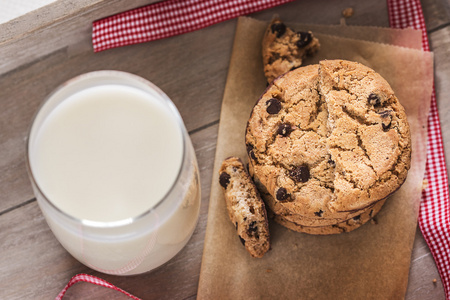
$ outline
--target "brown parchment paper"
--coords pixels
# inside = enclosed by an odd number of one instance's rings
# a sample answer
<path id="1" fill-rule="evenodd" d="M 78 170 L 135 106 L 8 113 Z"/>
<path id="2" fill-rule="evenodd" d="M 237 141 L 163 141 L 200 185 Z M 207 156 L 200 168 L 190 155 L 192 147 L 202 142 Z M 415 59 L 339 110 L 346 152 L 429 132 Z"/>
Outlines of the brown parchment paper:
<path id="1" fill-rule="evenodd" d="M 320 52 L 306 63 L 315 63 L 321 59 L 341 58 L 360 62 L 374 69 L 387 79 L 406 110 L 412 133 L 412 165 L 406 181 L 400 190 L 389 199 L 377 217 L 377 224 L 368 223 L 352 232 L 338 235 L 316 236 L 291 231 L 271 221 L 269 225 L 272 241 L 272 249 L 261 259 L 252 258 L 242 246 L 228 217 L 221 189 L 218 183 L 218 170 L 222 161 L 228 156 L 235 155 L 247 160 L 244 142 L 245 126 L 253 106 L 266 87 L 263 71 L 260 44 L 267 23 L 247 18 L 239 18 L 222 106 L 207 227 L 198 293 L 198 299 L 402 299 L 406 291 L 411 252 L 416 229 L 419 203 L 425 166 L 427 121 L 432 85 L 432 54 L 408 48 L 317 33 L 322 45 Z M 366 33 L 378 38 L 377 29 L 360 27 L 358 31 L 364 37 Z"/>
<path id="2" fill-rule="evenodd" d="M 421 30 L 416 30 L 411 28 L 401 29 L 384 28 L 367 26 L 348 26 L 344 24 L 338 25 L 303 24 L 289 23 L 288 26 L 297 30 L 311 30 L 314 34 L 318 33 L 327 34 L 341 37 L 371 41 L 399 46 L 421 50 L 422 48 L 422 34 Z"/>

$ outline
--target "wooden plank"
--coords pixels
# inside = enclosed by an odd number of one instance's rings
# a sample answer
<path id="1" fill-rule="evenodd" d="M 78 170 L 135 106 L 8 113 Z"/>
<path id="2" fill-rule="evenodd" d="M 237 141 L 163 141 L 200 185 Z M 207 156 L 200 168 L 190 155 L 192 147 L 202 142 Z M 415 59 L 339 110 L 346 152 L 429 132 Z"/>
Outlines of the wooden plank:
<path id="1" fill-rule="evenodd" d="M 427 245 L 418 227 L 416 234 L 411 260 L 411 266 L 408 287 L 405 299 L 413 300 L 434 299 L 444 299 L 445 297 L 443 286 L 433 258 Z"/>
<path id="2" fill-rule="evenodd" d="M 17 17 L 5 23 L 0 24 L 0 44 L 4 44 L 6 42 L 19 39 L 31 33 L 50 25 L 55 24 L 55 22 L 61 21 L 70 16 L 75 15 L 90 8 L 100 4 L 106 0 L 81 0 L 74 2 L 63 0 L 56 0 L 56 1 Z M 118 1 L 110 1 L 114 3 Z"/>
<path id="3" fill-rule="evenodd" d="M 0 252 L 2 256 L 0 263 L 0 299 L 51 299 L 56 296 L 73 275 L 80 273 L 89 273 L 100 277 L 138 296 L 148 299 L 182 299 L 196 295 L 206 224 L 210 190 L 218 127 L 217 124 L 192 134 L 191 138 L 199 161 L 202 191 L 202 201 L 200 211 L 200 217 L 196 230 L 187 245 L 176 257 L 160 268 L 145 275 L 125 277 L 107 275 L 96 272 L 84 266 L 69 255 L 56 240 L 46 223 L 40 211 L 36 201 L 4 214 L 0 218 Z M 110 296 L 120 300 L 121 295 L 87 284 L 77 291 L 77 299 Z"/>
<path id="4" fill-rule="evenodd" d="M 440 28 L 449 24 L 450 22 L 450 2 L 445 0 L 422 0 L 421 2 L 426 24 L 427 31 L 434 31 Z"/>
<path id="5" fill-rule="evenodd" d="M 10 71 L 24 64 L 29 63 L 62 48 L 72 45 L 76 45 L 79 41 L 90 35 L 92 24 L 94 20 L 157 1 L 158 0 L 137 0 L 133 1 L 119 0 L 83 0 L 79 1 L 63 0 L 58 0 L 53 3 L 22 16 L 9 22 L 0 25 L 0 74 Z"/>

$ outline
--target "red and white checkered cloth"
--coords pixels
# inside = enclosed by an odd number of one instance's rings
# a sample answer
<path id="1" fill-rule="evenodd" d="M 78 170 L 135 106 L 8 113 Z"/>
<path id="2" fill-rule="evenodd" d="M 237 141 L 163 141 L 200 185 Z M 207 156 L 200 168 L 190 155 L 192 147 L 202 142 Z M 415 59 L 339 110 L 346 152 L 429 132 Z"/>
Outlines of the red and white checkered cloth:
<path id="1" fill-rule="evenodd" d="M 56 300 L 61 300 L 64 296 L 68 289 L 75 284 L 79 282 L 86 282 L 112 289 L 122 293 L 126 295 L 132 299 L 139 300 L 141 299 L 123 290 L 104 280 L 94 276 L 86 274 L 78 274 L 71 278 L 71 279 L 67 285 L 65 287 L 58 295 L 55 299 Z"/>
<path id="2" fill-rule="evenodd" d="M 116 15 L 99 20 L 93 23 L 92 39 L 94 51 L 97 52 L 117 47 L 160 39 L 193 31 L 224 21 L 240 16 L 270 8 L 282 4 L 293 1 L 294 0 L 167 0 L 121 13 Z"/>
<path id="3" fill-rule="evenodd" d="M 435 260 L 446 294 L 448 300 L 450 296 L 450 217 L 448 179 L 440 124 L 434 89 L 431 99 L 430 113 L 428 121 L 428 136 L 426 170 L 425 178 L 427 182 L 427 188 L 423 191 L 419 217 L 419 226 Z M 409 27 L 422 30 L 422 46 L 424 51 L 430 51 L 422 8 L 419 0 L 388 0 L 389 19 L 391 27 L 398 28 L 405 28 Z"/>
<path id="4" fill-rule="evenodd" d="M 117 47 L 160 39 L 197 30 L 236 17 L 273 7 L 294 0 L 167 0 L 108 17 L 94 22 L 93 27 L 92 39 L 94 51 L 97 52 Z M 434 91 L 431 98 L 431 107 L 428 122 L 428 137 L 426 171 L 425 177 L 428 184 L 422 195 L 419 217 L 419 224 L 425 239 L 433 255 L 448 299 L 450 295 L 450 237 L 449 233 L 450 219 L 448 180 L 439 119 Z M 398 28 L 410 27 L 422 30 L 423 34 L 423 51 L 429 51 L 428 39 L 423 14 L 419 0 L 387 0 L 391 27 Z M 134 299 L 138 298 L 97 277 L 85 274 L 80 274 L 73 277 L 56 299 L 61 299 L 69 287 L 80 281 L 88 282 L 113 289 L 123 293 Z"/>

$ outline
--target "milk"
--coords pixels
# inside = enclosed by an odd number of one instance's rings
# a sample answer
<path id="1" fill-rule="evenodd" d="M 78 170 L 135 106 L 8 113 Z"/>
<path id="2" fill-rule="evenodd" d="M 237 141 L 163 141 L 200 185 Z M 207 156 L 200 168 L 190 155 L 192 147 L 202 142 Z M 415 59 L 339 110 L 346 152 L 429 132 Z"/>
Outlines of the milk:
<path id="1" fill-rule="evenodd" d="M 180 169 L 183 149 L 181 131 L 160 102 L 152 101 L 145 92 L 124 86 L 105 85 L 84 90 L 71 96 L 57 106 L 44 123 L 39 132 L 36 141 L 33 162 L 37 181 L 46 195 L 57 207 L 76 218 L 97 221 L 116 221 L 136 216 L 150 209 L 164 196 L 173 184 Z"/>
<path id="2" fill-rule="evenodd" d="M 36 197 L 50 227 L 62 245 L 76 258 L 88 266 L 105 273 L 123 275 L 143 273 L 163 264 L 181 250 L 192 234 L 198 218 L 200 195 L 197 163 L 191 143 L 177 114 L 159 91 L 155 92 L 138 83 L 133 87 L 133 81 L 120 72 L 101 73 L 96 76 L 114 75 L 125 76 L 125 84 L 121 84 L 121 80 L 104 80 L 95 85 L 95 80 L 85 80 L 85 87 L 73 88 L 66 93 L 58 92 L 49 99 L 38 115 L 30 133 L 28 148 L 29 166 Z"/>

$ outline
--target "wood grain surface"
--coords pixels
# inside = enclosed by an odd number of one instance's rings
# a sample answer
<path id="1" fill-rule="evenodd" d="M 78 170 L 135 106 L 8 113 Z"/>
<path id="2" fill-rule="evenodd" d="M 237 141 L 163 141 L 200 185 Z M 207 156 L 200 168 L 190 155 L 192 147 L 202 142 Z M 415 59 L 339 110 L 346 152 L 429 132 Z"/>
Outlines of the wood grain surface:
<path id="1" fill-rule="evenodd" d="M 221 104 L 232 46 L 236 20 L 231 20 L 194 32 L 162 40 L 110 50 L 94 54 L 90 42 L 90 25 L 93 20 L 152 1 L 127 1 L 123 0 L 105 1 L 84 0 L 78 5 L 69 0 L 60 0 L 38 12 L 42 18 L 29 26 L 23 23 L 38 16 L 31 14 L 0 27 L 11 31 L 0 36 L 0 182 L 0 299 L 53 299 L 74 274 L 83 273 L 96 275 L 144 299 L 195 299 L 201 262 Z M 25 167 L 25 138 L 32 118 L 40 104 L 50 92 L 63 82 L 81 73 L 102 69 L 115 69 L 137 74 L 152 81 L 168 94 L 180 111 L 194 144 L 199 163 L 202 188 L 202 203 L 199 223 L 188 245 L 173 259 L 163 266 L 147 274 L 129 277 L 120 277 L 102 274 L 85 267 L 70 256 L 59 244 L 46 224 L 33 195 Z M 389 26 L 385 0 L 369 1 L 346 0 L 338 1 L 313 0 L 301 0 L 252 15 L 256 18 L 269 20 L 276 13 L 287 21 L 324 24 L 340 24 L 342 9 L 353 7 L 356 14 L 345 21 L 350 25 Z M 446 0 L 422 0 L 432 50 L 435 54 L 435 72 L 437 97 L 447 158 L 450 154 L 450 104 L 447 100 L 450 90 L 450 3 Z M 444 291 L 432 256 L 418 229 L 415 240 L 406 299 L 444 299 Z M 67 295 L 66 299 L 126 299 L 122 294 L 97 286 L 79 283 Z"/>

